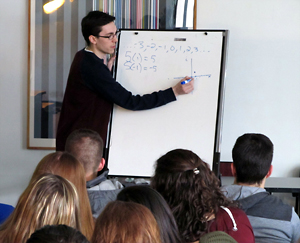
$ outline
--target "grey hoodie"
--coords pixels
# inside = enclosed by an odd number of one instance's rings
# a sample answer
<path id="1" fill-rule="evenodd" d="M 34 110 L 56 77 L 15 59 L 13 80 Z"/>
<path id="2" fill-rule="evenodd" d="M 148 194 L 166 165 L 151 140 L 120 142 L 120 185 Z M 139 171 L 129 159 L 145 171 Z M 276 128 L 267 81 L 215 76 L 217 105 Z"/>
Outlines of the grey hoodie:
<path id="1" fill-rule="evenodd" d="M 246 213 L 253 228 L 256 243 L 275 243 L 296 242 L 300 237 L 300 223 L 299 218 L 292 207 L 284 203 L 278 198 L 269 194 L 264 188 L 245 186 L 237 185 L 223 186 L 221 191 L 229 198 L 238 201 L 241 207 Z"/>
<path id="2" fill-rule="evenodd" d="M 108 171 L 109 170 L 107 170 L 100 175 L 94 179 L 87 182 L 86 184 L 88 192 L 88 196 L 89 198 L 93 216 L 95 218 L 97 218 L 100 214 L 104 208 L 110 201 L 114 201 L 116 198 L 118 193 L 122 190 L 123 186 L 119 181 L 115 180 L 111 180 L 107 179 Z"/>

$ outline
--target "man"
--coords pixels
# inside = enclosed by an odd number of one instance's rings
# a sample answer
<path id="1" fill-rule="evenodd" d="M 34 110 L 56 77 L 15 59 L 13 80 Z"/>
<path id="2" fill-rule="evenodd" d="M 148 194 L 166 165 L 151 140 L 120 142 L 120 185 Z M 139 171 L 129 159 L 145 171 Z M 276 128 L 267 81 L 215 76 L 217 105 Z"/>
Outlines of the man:
<path id="1" fill-rule="evenodd" d="M 108 180 L 107 177 L 109 170 L 104 171 L 101 175 L 97 176 L 98 172 L 99 172 L 104 168 L 105 162 L 104 158 L 102 158 L 103 152 L 103 141 L 97 132 L 93 131 L 89 129 L 80 129 L 74 131 L 68 136 L 65 147 L 67 152 L 71 153 L 75 157 L 81 162 L 85 170 L 87 183 L 86 184 L 87 188 L 93 215 L 96 219 L 102 210 L 108 202 L 115 200 L 118 193 L 123 187 L 121 183 L 115 180 Z"/>
<path id="2" fill-rule="evenodd" d="M 253 228 L 256 243 L 273 243 L 296 242 L 300 237 L 300 223 L 299 218 L 292 207 L 284 203 L 276 197 L 270 194 L 264 189 L 265 181 L 271 174 L 273 168 L 271 164 L 273 155 L 273 145 L 269 138 L 261 134 L 245 134 L 237 139 L 232 151 L 233 162 L 231 170 L 235 178 L 234 185 L 226 186 L 222 188 L 225 195 L 234 200 L 237 200 L 247 215 Z"/>
<path id="3" fill-rule="evenodd" d="M 161 106 L 176 100 L 176 96 L 189 93 L 193 90 L 194 84 L 193 80 L 184 84 L 180 84 L 191 77 L 186 77 L 173 87 L 166 90 L 155 92 L 143 96 L 137 95 L 133 95 L 123 87 L 113 78 L 110 70 L 114 61 L 114 57 L 110 59 L 107 66 L 103 62 L 107 54 L 114 54 L 116 46 L 118 32 L 114 23 L 115 17 L 99 11 L 92 11 L 81 21 L 82 33 L 87 44 L 87 47 L 76 54 L 72 63 L 65 92 L 57 131 L 56 146 L 56 151 L 63 151 L 67 136 L 73 131 L 80 128 L 88 128 L 98 132 L 105 141 L 107 134 L 107 128 L 113 103 L 130 110 L 142 110 L 149 109 Z"/>

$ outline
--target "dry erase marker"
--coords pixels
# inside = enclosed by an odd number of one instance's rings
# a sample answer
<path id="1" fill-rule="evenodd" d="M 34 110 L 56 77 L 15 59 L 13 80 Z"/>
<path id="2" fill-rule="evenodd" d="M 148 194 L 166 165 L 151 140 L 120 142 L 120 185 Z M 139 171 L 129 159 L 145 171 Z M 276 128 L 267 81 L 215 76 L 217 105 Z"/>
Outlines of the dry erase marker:
<path id="1" fill-rule="evenodd" d="M 181 82 L 182 85 L 187 83 L 191 81 L 192 79 L 192 78 Z"/>

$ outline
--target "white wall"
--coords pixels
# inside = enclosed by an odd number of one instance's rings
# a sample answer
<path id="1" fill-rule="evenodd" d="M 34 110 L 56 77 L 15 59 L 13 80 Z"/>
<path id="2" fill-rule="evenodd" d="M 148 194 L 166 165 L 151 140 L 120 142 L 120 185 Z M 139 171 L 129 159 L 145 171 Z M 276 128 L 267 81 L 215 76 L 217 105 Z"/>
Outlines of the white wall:
<path id="1" fill-rule="evenodd" d="M 0 34 L 1 32 L 0 42 L 0 141 L 0 202 L 15 205 L 18 198 L 27 185 L 30 177 L 36 165 L 44 155 L 51 151 L 33 150 L 26 150 L 27 128 L 27 69 L 28 19 L 28 1 L 20 0 L 11 0 L 9 1 L 0 1 Z"/>
<path id="2" fill-rule="evenodd" d="M 273 176 L 283 177 L 292 176 L 299 176 L 300 160 L 300 62 L 300 0 L 292 0 L 197 0 L 197 29 L 229 29 L 229 41 L 226 83 L 221 152 L 221 161 L 231 161 L 231 151 L 237 137 L 245 133 L 253 132 L 266 134 L 274 142 Z"/>

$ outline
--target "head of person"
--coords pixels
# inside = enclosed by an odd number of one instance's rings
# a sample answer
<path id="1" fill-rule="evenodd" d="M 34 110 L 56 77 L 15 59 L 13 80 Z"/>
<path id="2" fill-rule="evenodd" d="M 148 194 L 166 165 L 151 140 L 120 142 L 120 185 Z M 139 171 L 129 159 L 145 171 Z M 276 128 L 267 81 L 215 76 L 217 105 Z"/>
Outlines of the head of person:
<path id="1" fill-rule="evenodd" d="M 133 243 L 161 243 L 161 240 L 158 226 L 156 221 L 153 215 L 149 209 L 142 205 L 132 202 L 114 201 L 107 204 L 107 205 L 97 219 L 95 228 L 91 243 L 126 243 L 128 242 Z"/>
<path id="2" fill-rule="evenodd" d="M 10 216 L 0 227 L 0 242 L 16 242 L 21 243 L 26 241 L 34 231 L 46 225 L 65 224 L 75 228 L 81 231 L 80 209 L 78 195 L 75 186 L 67 180 L 57 175 L 49 174 L 44 174 L 39 176 L 34 180 L 30 182 L 28 186 L 20 197 L 14 211 Z"/>
<path id="3" fill-rule="evenodd" d="M 94 220 L 92 214 L 88 196 L 86 186 L 85 176 L 85 172 L 83 167 L 81 163 L 72 155 L 67 152 L 54 152 L 45 156 L 38 164 L 32 176 L 31 180 L 35 180 L 35 178 L 45 173 L 49 173 L 57 175 L 67 179 L 75 185 L 77 192 L 79 196 L 79 202 L 81 210 L 82 227 L 81 231 L 89 240 L 93 232 L 94 224 Z"/>
<path id="4" fill-rule="evenodd" d="M 97 172 L 102 170 L 105 164 L 105 160 L 102 158 L 103 154 L 103 150 L 104 146 L 103 141 L 99 134 L 95 131 L 88 129 L 79 129 L 72 132 L 68 137 L 66 141 L 65 150 L 74 156 L 78 160 L 82 163 L 86 174 L 86 181 L 93 179 L 97 177 Z"/>
<path id="5" fill-rule="evenodd" d="M 241 136 L 237 139 L 232 151 L 233 164 L 232 171 L 236 178 L 236 182 L 238 183 L 257 184 L 261 184 L 262 180 L 266 177 L 270 176 L 272 171 L 272 166 L 271 164 L 273 156 L 273 144 L 270 139 L 266 136 L 262 134 L 249 133 Z"/>
<path id="6" fill-rule="evenodd" d="M 177 225 L 171 210 L 166 202 L 162 196 L 156 191 L 150 187 L 146 186 L 140 186 L 132 186 L 124 188 L 117 196 L 117 200 L 124 201 L 129 201 L 141 204 L 147 207 L 152 213 L 157 221 L 160 232 L 162 242 L 167 243 L 174 243 L 178 242 L 178 243 L 182 242 L 179 234 Z"/>
<path id="7" fill-rule="evenodd" d="M 200 235 L 207 230 L 208 224 L 207 220 L 211 215 L 216 214 L 221 206 L 229 206 L 233 205 L 222 193 L 219 186 L 219 181 L 215 175 L 210 169 L 207 163 L 201 160 L 196 154 L 189 150 L 181 149 L 177 149 L 170 151 L 157 160 L 155 172 L 150 185 L 161 194 L 167 202 L 172 211 L 178 226 L 179 231 L 183 239 L 187 242 L 193 242 L 199 239 Z"/>
<path id="8" fill-rule="evenodd" d="M 82 33 L 85 40 L 89 47 L 94 38 L 99 38 L 98 36 L 102 35 L 104 36 L 107 34 L 115 34 L 116 28 L 115 28 L 114 32 L 110 33 L 102 33 L 103 30 L 104 32 L 104 26 L 110 25 L 114 25 L 114 23 L 115 17 L 103 12 L 99 11 L 91 11 L 82 19 L 81 23 Z"/>
<path id="9" fill-rule="evenodd" d="M 89 243 L 89 242 L 83 234 L 78 230 L 72 227 L 65 225 L 61 224 L 59 225 L 47 225 L 35 231 L 30 237 L 27 241 L 26 243 L 59 243 Z"/>

